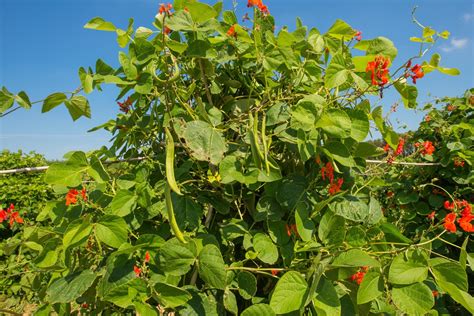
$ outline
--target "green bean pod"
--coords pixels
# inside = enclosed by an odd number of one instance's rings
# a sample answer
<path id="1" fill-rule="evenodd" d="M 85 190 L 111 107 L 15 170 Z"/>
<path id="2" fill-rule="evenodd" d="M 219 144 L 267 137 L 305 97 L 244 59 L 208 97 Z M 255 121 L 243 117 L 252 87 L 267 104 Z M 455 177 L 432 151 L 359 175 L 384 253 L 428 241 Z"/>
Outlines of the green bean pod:
<path id="1" fill-rule="evenodd" d="M 177 223 L 175 218 L 173 205 L 171 197 L 171 192 L 170 187 L 168 183 L 166 183 L 165 186 L 165 198 L 166 206 L 168 213 L 168 219 L 172 230 L 177 239 L 183 243 L 187 243 L 182 232 L 181 231 Z"/>
<path id="2" fill-rule="evenodd" d="M 168 128 L 165 127 L 166 139 L 166 175 L 167 181 L 171 190 L 172 190 L 179 195 L 183 195 L 183 193 L 181 192 L 175 179 L 174 170 L 174 142 L 173 137 L 171 133 Z"/>

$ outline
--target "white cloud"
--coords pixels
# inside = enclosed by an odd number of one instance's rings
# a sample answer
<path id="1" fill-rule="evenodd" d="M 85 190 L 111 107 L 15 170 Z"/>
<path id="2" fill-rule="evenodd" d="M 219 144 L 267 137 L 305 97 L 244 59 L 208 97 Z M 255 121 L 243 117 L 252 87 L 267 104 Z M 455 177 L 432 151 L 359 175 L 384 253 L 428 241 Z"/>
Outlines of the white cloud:
<path id="1" fill-rule="evenodd" d="M 474 19 L 474 14 L 470 13 L 465 13 L 462 17 L 465 22 L 468 22 Z"/>
<path id="2" fill-rule="evenodd" d="M 441 51 L 442 50 L 445 52 L 450 52 L 456 50 L 462 49 L 463 48 L 467 45 L 469 41 L 468 38 L 462 38 L 458 39 L 454 38 L 452 39 L 451 39 L 449 44 L 450 45 L 441 47 Z"/>

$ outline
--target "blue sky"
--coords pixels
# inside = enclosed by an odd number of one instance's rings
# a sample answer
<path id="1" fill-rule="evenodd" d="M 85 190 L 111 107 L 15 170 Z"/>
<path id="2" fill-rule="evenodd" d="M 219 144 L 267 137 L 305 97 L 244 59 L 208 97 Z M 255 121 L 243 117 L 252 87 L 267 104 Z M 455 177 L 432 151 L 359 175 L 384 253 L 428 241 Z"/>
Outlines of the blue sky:
<path id="1" fill-rule="evenodd" d="M 26 91 L 32 101 L 39 100 L 56 91 L 71 91 L 79 86 L 77 71 L 79 67 L 93 65 L 99 57 L 114 66 L 118 65 L 118 47 L 113 33 L 88 30 L 83 29 L 83 25 L 93 17 L 100 16 L 120 27 L 125 28 L 129 17 L 135 18 L 135 27 L 144 26 L 152 28 L 151 23 L 161 1 L 141 0 L 0 0 L 0 86 L 5 86 L 12 92 Z M 442 54 L 441 65 L 448 67 L 455 67 L 461 70 L 461 76 L 453 77 L 432 73 L 418 81 L 419 100 L 423 102 L 438 97 L 459 95 L 469 88 L 474 87 L 473 70 L 473 39 L 474 19 L 473 2 L 469 0 L 454 0 L 386 1 L 364 0 L 357 1 L 305 0 L 282 1 L 269 0 L 265 2 L 276 19 L 278 28 L 285 25 L 294 28 L 296 15 L 300 17 L 307 26 L 317 28 L 324 33 L 337 18 L 345 20 L 356 29 L 361 30 L 365 39 L 383 35 L 393 40 L 399 51 L 399 55 L 395 61 L 396 66 L 417 53 L 418 45 L 407 40 L 411 36 L 419 36 L 420 29 L 411 22 L 411 9 L 418 4 L 417 16 L 421 23 L 440 31 L 447 29 L 451 32 L 450 40 L 439 43 L 433 51 Z M 117 89 L 111 87 L 88 96 L 92 110 L 92 119 L 83 118 L 73 122 L 63 105 L 46 114 L 41 114 L 41 104 L 37 104 L 29 111 L 20 110 L 0 120 L 0 149 L 36 151 L 56 160 L 69 150 L 90 150 L 108 143 L 110 136 L 105 130 L 87 134 L 87 130 L 114 117 L 118 109 L 114 100 Z M 408 128 L 415 129 L 424 114 L 405 110 L 400 106 L 400 110 L 391 117 L 393 122 L 399 121 L 407 124 Z M 398 101 L 394 93 L 389 93 L 379 102 L 387 112 L 393 103 Z M 247 11 L 246 0 L 240 0 L 237 7 L 240 17 Z M 232 8 L 232 0 L 224 0 L 225 8 Z"/>

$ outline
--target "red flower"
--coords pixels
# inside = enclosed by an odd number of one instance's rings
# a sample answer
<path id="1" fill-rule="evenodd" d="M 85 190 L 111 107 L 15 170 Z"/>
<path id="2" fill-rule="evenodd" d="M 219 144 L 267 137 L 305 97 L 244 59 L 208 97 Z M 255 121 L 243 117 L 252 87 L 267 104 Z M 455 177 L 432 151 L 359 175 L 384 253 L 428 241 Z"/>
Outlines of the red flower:
<path id="1" fill-rule="evenodd" d="M 271 272 L 272 275 L 274 276 L 278 275 L 279 271 L 280 270 L 274 269 L 272 269 Z"/>
<path id="2" fill-rule="evenodd" d="M 410 69 L 411 73 L 412 74 L 408 74 L 412 79 L 413 83 L 416 84 L 416 80 L 422 78 L 424 75 L 424 73 L 421 66 L 418 64 L 417 64 Z"/>
<path id="3" fill-rule="evenodd" d="M 331 184 L 334 180 L 334 169 L 331 163 L 329 162 L 327 163 L 326 163 L 325 167 L 322 167 L 321 170 L 322 179 L 325 180 L 327 176 Z"/>
<path id="4" fill-rule="evenodd" d="M 121 102 L 117 101 L 118 106 L 119 104 L 120 110 L 121 111 L 125 113 L 128 113 L 133 102 L 131 99 L 130 95 L 126 100 L 125 102 Z M 166 30 L 166 27 L 165 28 Z M 166 31 L 165 32 L 166 34 Z"/>
<path id="5" fill-rule="evenodd" d="M 75 189 L 70 189 L 66 196 L 66 206 L 68 206 L 72 204 L 76 204 L 77 202 L 77 195 L 80 193 Z"/>
<path id="6" fill-rule="evenodd" d="M 358 272 L 354 274 L 350 277 L 351 280 L 356 282 L 359 286 L 361 284 L 366 273 L 367 272 L 358 271 L 360 272 Z"/>
<path id="7" fill-rule="evenodd" d="M 0 223 L 4 222 L 3 221 L 8 219 L 9 215 L 5 210 L 1 209 L 0 210 Z"/>
<path id="8" fill-rule="evenodd" d="M 424 156 L 425 155 L 432 155 L 435 150 L 435 147 L 434 147 L 432 142 L 430 141 L 425 141 L 423 144 L 423 148 L 420 153 Z"/>
<path id="9" fill-rule="evenodd" d="M 439 292 L 435 290 L 433 290 L 432 293 L 433 297 L 435 297 L 435 298 L 439 296 Z"/>
<path id="10" fill-rule="evenodd" d="M 464 161 L 459 159 L 455 159 L 454 162 L 454 166 L 457 167 L 464 167 L 465 162 Z"/>
<path id="11" fill-rule="evenodd" d="M 172 31 L 169 27 L 165 26 L 163 30 L 163 33 L 166 35 L 170 34 Z"/>
<path id="12" fill-rule="evenodd" d="M 400 138 L 395 152 L 395 156 L 397 156 L 403 153 L 403 149 L 405 142 L 406 141 L 402 138 Z"/>
<path id="13" fill-rule="evenodd" d="M 357 31 L 354 36 L 354 37 L 357 41 L 361 41 L 362 38 L 361 33 L 362 35 L 361 31 Z"/>
<path id="14" fill-rule="evenodd" d="M 450 201 L 445 201 L 444 203 L 444 207 L 446 210 L 450 210 L 454 209 L 454 202 L 452 203 L 448 202 Z"/>
<path id="15" fill-rule="evenodd" d="M 258 7 L 261 13 L 266 14 L 264 15 L 269 14 L 269 12 L 267 6 L 263 4 L 262 0 L 248 0 L 247 7 Z"/>
<path id="16" fill-rule="evenodd" d="M 82 199 L 85 201 L 87 201 L 87 193 L 85 188 L 82 188 L 81 193 Z"/>
<path id="17" fill-rule="evenodd" d="M 135 266 L 134 267 L 133 269 L 136 276 L 139 277 L 142 271 L 139 267 Z"/>
<path id="18" fill-rule="evenodd" d="M 386 194 L 387 197 L 390 198 L 394 196 L 394 192 L 390 191 L 389 190 Z"/>
<path id="19" fill-rule="evenodd" d="M 474 226 L 471 222 L 473 219 L 474 221 L 474 215 L 470 214 L 461 217 L 458 221 L 459 226 L 465 231 L 468 232 L 474 232 Z"/>
<path id="20" fill-rule="evenodd" d="M 450 104 L 450 105 L 447 106 L 447 110 L 449 111 L 453 111 L 457 108 L 456 107 Z"/>
<path id="21" fill-rule="evenodd" d="M 340 192 L 340 190 L 344 180 L 342 179 L 344 178 L 339 178 L 337 181 L 337 183 L 331 183 L 329 188 L 328 191 L 330 195 L 333 195 L 339 192 Z"/>
<path id="22" fill-rule="evenodd" d="M 227 32 L 227 35 L 230 36 L 237 38 L 237 34 L 235 30 L 235 24 L 231 26 Z"/>
<path id="23" fill-rule="evenodd" d="M 170 15 L 173 14 L 169 11 L 172 9 L 172 4 L 168 3 L 169 4 L 162 4 L 164 3 L 160 4 L 159 13 L 159 14 L 163 14 L 163 13 L 165 14 Z"/>
<path id="24" fill-rule="evenodd" d="M 148 251 L 146 251 L 145 255 L 144 262 L 147 263 L 150 261 L 150 255 Z"/>
<path id="25" fill-rule="evenodd" d="M 456 213 L 452 212 L 452 213 L 447 214 L 445 218 L 444 228 L 449 231 L 452 232 L 456 232 L 455 220 L 457 216 Z"/>
<path id="26" fill-rule="evenodd" d="M 84 303 L 80 306 L 83 306 L 81 307 L 87 309 L 89 306 L 87 303 Z"/>
<path id="27" fill-rule="evenodd" d="M 435 211 L 432 211 L 431 213 L 427 215 L 427 218 L 431 220 L 433 220 L 435 216 L 436 212 L 435 214 Z"/>
<path id="28" fill-rule="evenodd" d="M 390 147 L 388 143 L 384 145 L 386 146 L 383 147 L 384 152 L 388 152 L 390 149 Z"/>
<path id="29" fill-rule="evenodd" d="M 372 85 L 377 85 L 381 87 L 386 84 L 387 84 L 389 80 L 388 75 L 388 68 L 390 64 L 390 60 L 388 57 L 380 56 L 376 56 L 374 61 L 368 62 L 366 69 L 366 72 L 370 72 L 371 76 Z"/>

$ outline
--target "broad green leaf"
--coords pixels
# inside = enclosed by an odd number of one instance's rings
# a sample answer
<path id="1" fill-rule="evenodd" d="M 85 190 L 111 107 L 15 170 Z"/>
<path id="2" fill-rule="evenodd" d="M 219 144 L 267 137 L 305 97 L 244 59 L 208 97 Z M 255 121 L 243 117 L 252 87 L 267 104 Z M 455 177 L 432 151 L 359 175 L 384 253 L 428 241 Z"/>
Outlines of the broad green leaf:
<path id="1" fill-rule="evenodd" d="M 5 87 L 2 87 L 1 91 L 0 89 L 0 114 L 5 112 L 7 110 L 12 107 L 15 101 L 15 96 L 8 91 Z"/>
<path id="2" fill-rule="evenodd" d="M 340 138 L 346 138 L 350 136 L 351 130 L 351 120 L 345 111 L 338 109 L 332 109 L 322 114 L 320 119 L 316 123 L 316 127 L 321 128 L 327 133 L 332 136 Z"/>
<path id="3" fill-rule="evenodd" d="M 15 97 L 15 101 L 21 106 L 26 109 L 30 109 L 31 107 L 31 102 L 29 99 L 28 95 L 23 91 L 20 91 Z"/>
<path id="4" fill-rule="evenodd" d="M 310 215 L 310 210 L 305 202 L 301 202 L 296 205 L 295 220 L 297 230 L 300 236 L 303 241 L 311 241 L 312 237 L 315 230 L 315 223 L 311 220 Z"/>
<path id="5" fill-rule="evenodd" d="M 340 54 L 333 55 L 333 57 L 326 71 L 325 78 L 325 87 L 329 89 L 335 88 L 340 86 L 344 84 L 347 80 L 350 73 L 346 66 L 344 57 Z"/>
<path id="6" fill-rule="evenodd" d="M 384 37 L 377 37 L 377 38 L 370 40 L 367 49 L 366 54 L 369 55 L 379 55 L 381 54 L 390 57 L 391 61 L 393 62 L 398 53 L 397 49 L 394 45 L 392 41 Z"/>
<path id="7" fill-rule="evenodd" d="M 330 35 L 332 37 L 339 39 L 350 40 L 356 33 L 356 31 L 348 24 L 344 21 L 339 19 L 330 27 L 326 34 Z"/>
<path id="8" fill-rule="evenodd" d="M 124 72 L 128 79 L 133 80 L 137 79 L 137 70 L 135 66 L 129 58 L 124 52 L 120 51 L 119 54 L 119 61 L 122 67 Z"/>
<path id="9" fill-rule="evenodd" d="M 71 117 L 74 121 L 81 117 L 82 116 L 89 118 L 91 117 L 90 106 L 88 101 L 84 96 L 76 95 L 65 101 L 65 104 L 69 112 Z"/>
<path id="10" fill-rule="evenodd" d="M 250 306 L 241 313 L 241 316 L 264 316 L 262 315 L 269 316 L 274 316 L 276 315 L 272 308 L 268 305 L 266 304 L 261 303 Z"/>
<path id="11" fill-rule="evenodd" d="M 164 244 L 160 250 L 160 257 L 163 269 L 163 271 L 170 275 L 179 276 L 186 274 L 191 268 L 191 266 L 195 261 L 195 256 L 191 250 L 189 249 L 189 245 L 181 243 L 176 239 L 171 239 Z M 205 267 L 204 272 L 209 274 L 209 268 Z M 207 256 L 205 259 L 208 260 Z"/>
<path id="12" fill-rule="evenodd" d="M 345 145 L 338 141 L 330 141 L 324 144 L 323 150 L 326 155 L 343 165 L 348 167 L 352 167 L 356 166 L 356 164 L 354 160 L 349 151 Z"/>
<path id="13" fill-rule="evenodd" d="M 358 110 L 354 110 L 350 112 L 351 128 L 351 130 L 350 134 L 351 138 L 359 142 L 362 142 L 367 136 L 369 132 L 370 125 L 369 123 L 368 116 L 362 111 Z"/>
<path id="14" fill-rule="evenodd" d="M 374 225 L 378 223 L 383 218 L 383 214 L 382 209 L 379 202 L 375 198 L 371 197 L 369 203 L 369 212 L 366 221 L 366 223 L 370 225 Z"/>
<path id="15" fill-rule="evenodd" d="M 115 31 L 116 29 L 115 25 L 110 22 L 108 22 L 103 19 L 99 17 L 92 18 L 89 22 L 84 25 L 84 28 L 88 29 L 92 29 L 104 31 Z"/>
<path id="16" fill-rule="evenodd" d="M 365 252 L 361 250 L 357 249 L 351 249 L 347 251 L 340 254 L 336 257 L 332 263 L 332 266 L 345 267 L 360 267 L 364 266 L 373 267 L 380 267 L 380 263 L 375 259 L 371 257 Z"/>
<path id="17" fill-rule="evenodd" d="M 278 259 L 278 248 L 274 244 L 270 238 L 270 237 L 265 234 L 261 233 L 257 233 L 253 238 L 253 246 L 256 252 L 259 259 L 264 262 L 270 264 L 274 264 Z"/>
<path id="18" fill-rule="evenodd" d="M 192 230 L 198 227 L 202 216 L 204 211 L 201 205 L 195 202 L 192 198 L 178 195 L 173 192 L 172 197 L 176 219 L 178 223 L 180 228 L 184 229 L 187 228 Z"/>
<path id="19" fill-rule="evenodd" d="M 436 282 L 440 288 L 451 296 L 451 298 L 460 304 L 465 308 L 472 314 L 474 314 L 474 298 L 468 293 L 459 289 L 459 288 L 452 283 L 448 282 L 446 282 L 442 279 L 437 279 Z"/>
<path id="20" fill-rule="evenodd" d="M 283 314 L 296 311 L 303 307 L 305 296 L 308 286 L 306 281 L 300 273 L 296 271 L 289 271 L 284 274 L 277 283 L 270 300 L 270 306 L 276 314 Z"/>
<path id="21" fill-rule="evenodd" d="M 315 95 L 309 95 L 300 100 L 292 110 L 291 108 L 291 126 L 296 129 L 300 128 L 305 131 L 310 131 L 308 130 L 314 129 L 315 125 L 321 114 L 325 101 L 322 97 Z"/>
<path id="22" fill-rule="evenodd" d="M 151 74 L 147 73 L 141 73 L 138 78 L 135 87 L 134 86 L 135 91 L 141 94 L 149 94 L 151 91 L 153 87 L 153 78 Z"/>
<path id="23" fill-rule="evenodd" d="M 395 82 L 394 85 L 396 89 L 399 93 L 406 108 L 415 108 L 417 104 L 416 99 L 417 101 L 418 92 L 416 87 L 415 86 L 411 86 L 403 83 L 397 82 Z"/>
<path id="24" fill-rule="evenodd" d="M 379 147 L 378 147 L 371 143 L 367 142 L 361 142 L 357 144 L 357 146 L 356 150 L 354 154 L 355 157 L 359 157 L 366 158 L 380 154 Z"/>
<path id="25" fill-rule="evenodd" d="M 226 157 L 220 162 L 219 167 L 219 173 L 221 177 L 221 183 L 227 184 L 236 181 L 247 185 L 255 183 L 258 181 L 258 170 L 252 170 L 244 171 L 244 162 L 240 161 L 238 157 L 231 154 Z"/>
<path id="26" fill-rule="evenodd" d="M 346 229 L 345 224 L 345 220 L 343 217 L 336 215 L 330 211 L 326 211 L 321 220 L 319 224 L 318 231 L 318 237 L 324 244 L 329 245 L 336 245 L 341 244 L 344 240 Z"/>
<path id="27" fill-rule="evenodd" d="M 378 272 L 369 272 L 365 274 L 362 282 L 359 287 L 357 294 L 357 304 L 361 305 L 369 302 L 373 300 L 382 295 L 384 291 L 383 280 Z"/>
<path id="28" fill-rule="evenodd" d="M 175 12 L 171 17 L 167 18 L 166 25 L 168 27 L 172 30 L 175 31 L 193 31 L 194 29 L 194 24 L 190 13 L 184 10 L 180 10 L 180 11 Z"/>
<path id="29" fill-rule="evenodd" d="M 93 227 L 89 221 L 85 219 L 77 219 L 69 224 L 64 234 L 63 239 L 63 246 L 66 251 L 70 247 L 74 246 L 78 246 L 86 242 L 89 236 L 92 231 Z"/>
<path id="30" fill-rule="evenodd" d="M 415 283 L 410 285 L 404 286 L 397 286 L 392 289 L 392 298 L 393 302 L 400 310 L 408 315 L 424 315 L 432 308 L 434 304 L 434 300 L 432 292 L 430 288 L 426 285 L 422 283 Z"/>
<path id="31" fill-rule="evenodd" d="M 463 269 L 459 263 L 455 262 L 447 261 L 446 262 L 432 266 L 431 270 L 436 280 L 439 281 L 441 280 L 444 283 L 450 283 L 457 287 L 462 291 L 467 292 L 468 290 L 468 279 L 467 274 L 465 269 Z"/>
<path id="32" fill-rule="evenodd" d="M 400 242 L 410 244 L 414 243 L 413 242 L 412 240 L 404 236 L 396 226 L 390 223 L 384 223 L 380 225 L 381 230 L 383 231 L 388 242 L 389 241 Z"/>
<path id="33" fill-rule="evenodd" d="M 212 244 L 209 244 L 204 246 L 199 255 L 198 262 L 199 270 L 199 274 L 202 279 L 212 287 L 220 289 L 225 289 L 226 285 L 226 279 L 225 264 L 221 253 L 218 247 Z"/>
<path id="34" fill-rule="evenodd" d="M 151 29 L 144 27 L 141 26 L 137 28 L 135 32 L 135 37 L 142 38 L 147 38 L 154 33 L 153 32 Z"/>
<path id="35" fill-rule="evenodd" d="M 223 303 L 226 310 L 233 315 L 238 315 L 238 311 L 237 300 L 235 294 L 231 291 L 227 289 L 226 289 L 224 293 Z"/>
<path id="36" fill-rule="evenodd" d="M 343 200 L 337 200 L 329 204 L 329 208 L 336 214 L 345 218 L 352 221 L 359 222 L 364 222 L 369 215 L 369 207 L 365 202 L 354 196 L 344 196 Z"/>
<path id="37" fill-rule="evenodd" d="M 225 140 L 221 133 L 209 124 L 203 121 L 193 121 L 188 123 L 187 123 L 183 135 L 186 141 L 187 146 L 191 149 L 193 157 L 202 161 L 208 161 L 216 165 L 222 160 L 227 148 L 226 145 Z"/>
<path id="38" fill-rule="evenodd" d="M 85 270 L 81 272 L 77 272 L 61 278 L 54 280 L 52 284 L 48 288 L 46 292 L 47 296 L 46 300 L 51 304 L 60 303 L 69 303 L 74 301 L 84 293 L 93 283 L 96 278 L 95 272 L 89 270 Z"/>
<path id="39" fill-rule="evenodd" d="M 255 276 L 251 273 L 246 271 L 242 271 L 237 275 L 237 279 L 239 291 L 239 293 L 244 299 L 248 300 L 255 296 L 257 289 L 257 280 Z"/>
<path id="40" fill-rule="evenodd" d="M 192 298 L 192 295 L 187 291 L 178 287 L 168 284 L 159 282 L 154 285 L 154 289 L 156 290 L 158 298 L 160 302 L 164 307 L 169 308 L 173 308 L 184 305 L 187 302 Z"/>
<path id="41" fill-rule="evenodd" d="M 82 179 L 83 175 L 89 168 L 86 156 L 83 152 L 74 152 L 70 157 L 66 163 L 54 163 L 50 165 L 45 175 L 44 179 L 46 183 L 54 185 L 61 185 L 65 186 L 76 187 L 82 184 Z"/>
<path id="42" fill-rule="evenodd" d="M 34 265 L 39 268 L 44 269 L 49 268 L 55 265 L 59 258 L 59 253 L 63 250 L 59 247 L 60 241 L 56 237 L 55 239 L 51 239 L 46 242 L 41 253 L 34 259 Z"/>
<path id="43" fill-rule="evenodd" d="M 110 214 L 122 217 L 126 216 L 132 212 L 135 208 L 137 203 L 138 197 L 132 192 L 128 190 L 119 190 L 114 197 L 108 206 L 109 212 Z"/>
<path id="44" fill-rule="evenodd" d="M 321 278 L 316 291 L 316 294 L 313 300 L 313 304 L 316 311 L 317 315 L 328 316 L 337 315 L 341 315 L 341 304 L 338 295 L 334 286 L 331 281 L 325 278 Z"/>
<path id="45" fill-rule="evenodd" d="M 110 180 L 110 178 L 102 163 L 97 157 L 96 155 L 92 155 L 90 159 L 90 168 L 88 169 L 88 173 L 93 179 L 99 183 L 104 183 Z"/>
<path id="46" fill-rule="evenodd" d="M 428 272 L 428 262 L 425 253 L 420 251 L 409 251 L 405 253 L 401 253 L 395 257 L 391 264 L 389 272 L 389 282 L 395 284 L 410 284 L 423 281 L 427 278 Z"/>
<path id="47" fill-rule="evenodd" d="M 354 247 L 360 247 L 364 246 L 367 242 L 366 237 L 366 231 L 360 226 L 352 226 L 347 232 L 345 240 L 348 244 Z"/>
<path id="48" fill-rule="evenodd" d="M 218 13 L 215 9 L 207 4 L 199 2 L 192 2 L 185 5 L 191 15 L 192 19 L 195 23 L 199 23 L 199 24 L 207 21 L 213 18 L 217 17 Z"/>
<path id="49" fill-rule="evenodd" d="M 355 72 L 366 72 L 367 64 L 375 59 L 375 56 L 373 55 L 368 55 L 364 56 L 356 56 L 352 57 L 352 62 L 355 68 L 354 69 Z"/>
<path id="50" fill-rule="evenodd" d="M 123 218 L 118 216 L 112 215 L 105 215 L 98 221 L 95 228 L 95 232 L 99 240 L 110 246 L 115 248 L 119 248 L 123 243 L 127 242 L 128 235 L 127 224 Z"/>
<path id="51" fill-rule="evenodd" d="M 42 109 L 42 113 L 48 112 L 54 108 L 67 100 L 67 96 L 63 93 L 53 93 L 46 98 L 43 103 Z"/>

